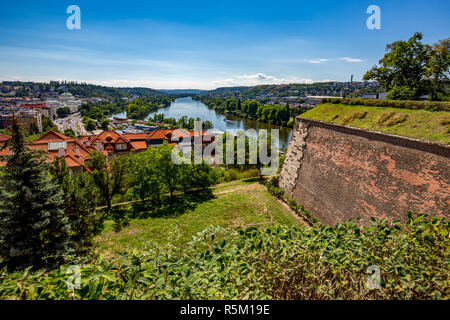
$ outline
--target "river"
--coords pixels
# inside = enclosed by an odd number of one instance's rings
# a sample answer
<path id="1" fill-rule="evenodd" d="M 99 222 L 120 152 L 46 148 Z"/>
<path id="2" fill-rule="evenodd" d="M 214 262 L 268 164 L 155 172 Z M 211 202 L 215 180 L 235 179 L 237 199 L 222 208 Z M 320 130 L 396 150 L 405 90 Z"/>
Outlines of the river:
<path id="1" fill-rule="evenodd" d="M 287 147 L 292 135 L 292 128 L 284 127 L 275 125 L 271 125 L 260 121 L 250 120 L 232 115 L 227 115 L 219 113 L 212 109 L 209 109 L 204 103 L 194 100 L 190 97 L 186 97 L 184 98 L 179 98 L 172 102 L 170 106 L 163 108 L 151 113 L 146 119 L 153 116 L 155 114 L 164 114 L 166 118 L 173 118 L 178 119 L 184 116 L 195 118 L 199 118 L 203 121 L 209 120 L 213 125 L 215 130 L 226 131 L 234 134 L 239 130 L 253 129 L 257 132 L 261 129 L 279 129 L 279 147 Z M 119 117 L 126 117 L 125 111 L 124 113 L 113 115 Z"/>

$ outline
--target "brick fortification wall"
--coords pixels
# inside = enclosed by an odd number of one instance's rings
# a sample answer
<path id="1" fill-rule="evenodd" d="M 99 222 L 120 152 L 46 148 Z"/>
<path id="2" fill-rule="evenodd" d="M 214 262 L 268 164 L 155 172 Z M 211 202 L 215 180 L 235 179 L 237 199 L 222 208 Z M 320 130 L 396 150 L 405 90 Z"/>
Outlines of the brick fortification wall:
<path id="1" fill-rule="evenodd" d="M 354 218 L 361 217 L 366 224 L 371 217 L 384 218 L 391 220 L 405 220 L 409 211 L 431 215 L 450 216 L 450 146 L 428 142 L 307 119 L 298 118 L 280 176 L 280 187 L 308 209 L 313 215 L 324 223 L 333 225 Z"/>

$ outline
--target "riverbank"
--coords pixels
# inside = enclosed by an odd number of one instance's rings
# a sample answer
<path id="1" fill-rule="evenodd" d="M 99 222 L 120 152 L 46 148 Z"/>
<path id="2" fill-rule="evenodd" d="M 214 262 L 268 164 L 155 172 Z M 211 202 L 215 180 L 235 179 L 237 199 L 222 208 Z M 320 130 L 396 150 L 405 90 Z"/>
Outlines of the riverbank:
<path id="1" fill-rule="evenodd" d="M 170 106 L 158 109 L 158 110 L 150 113 L 145 119 L 153 118 L 155 114 L 164 114 L 165 118 L 173 118 L 178 119 L 184 116 L 198 118 L 204 122 L 209 120 L 213 125 L 214 129 L 225 132 L 225 131 L 234 134 L 239 130 L 247 131 L 251 129 L 255 130 L 255 134 L 264 129 L 269 131 L 273 129 L 278 130 L 279 136 L 279 140 L 278 147 L 287 148 L 292 134 L 292 128 L 289 128 L 277 125 L 273 125 L 259 121 L 242 118 L 236 116 L 223 114 L 215 110 L 209 108 L 203 103 L 192 99 L 192 97 L 185 97 L 181 98 L 178 98 L 172 102 Z M 113 115 L 113 117 L 126 117 L 126 112 L 121 112 L 123 113 Z"/>

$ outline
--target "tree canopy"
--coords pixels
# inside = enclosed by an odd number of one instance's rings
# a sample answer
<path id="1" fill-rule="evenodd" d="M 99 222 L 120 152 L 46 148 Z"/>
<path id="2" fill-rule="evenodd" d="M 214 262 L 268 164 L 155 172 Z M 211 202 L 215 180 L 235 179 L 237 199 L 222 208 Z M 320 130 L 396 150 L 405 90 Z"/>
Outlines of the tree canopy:
<path id="1" fill-rule="evenodd" d="M 390 92 L 388 98 L 396 100 L 417 100 L 423 95 L 429 94 L 432 100 L 441 99 L 445 99 L 446 94 L 445 87 L 448 83 L 448 79 L 450 63 L 449 44 L 449 40 L 443 40 L 433 46 L 422 43 L 423 35 L 420 33 L 415 33 L 408 41 L 396 41 L 386 46 L 386 53 L 383 58 L 379 61 L 380 66 L 375 66 L 365 73 L 363 80 L 377 80 L 380 85 Z"/>

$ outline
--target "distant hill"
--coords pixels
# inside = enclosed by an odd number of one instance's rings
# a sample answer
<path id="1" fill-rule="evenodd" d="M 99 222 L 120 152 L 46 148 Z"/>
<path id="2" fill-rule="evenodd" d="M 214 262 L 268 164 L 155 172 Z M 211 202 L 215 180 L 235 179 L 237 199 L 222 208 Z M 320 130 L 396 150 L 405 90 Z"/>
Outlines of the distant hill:
<path id="1" fill-rule="evenodd" d="M 282 98 L 283 97 L 295 96 L 300 97 L 308 95 L 339 96 L 342 94 L 348 97 L 352 94 L 356 97 L 360 96 L 363 94 L 383 92 L 382 88 L 375 82 L 316 82 L 318 83 L 306 84 L 291 84 L 265 85 L 233 87 L 221 87 L 202 94 L 213 97 L 239 97 L 245 99 L 260 99 L 274 97 Z"/>
<path id="2" fill-rule="evenodd" d="M 128 88 L 119 88 L 118 89 L 127 93 L 128 94 L 132 95 L 136 95 L 145 97 L 154 96 L 161 96 L 166 95 L 166 93 L 160 90 L 150 89 L 152 88 L 136 87 L 132 87 Z"/>
<path id="3" fill-rule="evenodd" d="M 295 97 L 303 97 L 307 95 L 338 96 L 344 95 L 348 97 L 352 96 L 357 97 L 367 94 L 383 92 L 383 89 L 375 82 L 320 82 L 309 84 L 288 84 L 248 86 L 222 87 L 212 90 L 190 89 L 164 89 L 158 90 L 142 87 L 110 87 L 84 83 L 80 83 L 73 81 L 51 81 L 48 83 L 42 83 L 11 81 L 2 81 L 3 85 L 18 86 L 28 87 L 25 93 L 30 92 L 44 92 L 49 90 L 53 90 L 60 93 L 67 91 L 80 97 L 100 97 L 111 99 L 130 98 L 134 96 L 151 97 L 158 97 L 168 95 L 194 95 L 210 97 L 221 97 L 226 98 L 230 97 L 246 99 L 258 99 L 258 100 L 274 98 Z"/>
<path id="4" fill-rule="evenodd" d="M 79 97 L 84 98 L 100 97 L 110 99 L 130 98 L 135 95 L 146 97 L 153 97 L 166 96 L 167 94 L 161 91 L 149 88 L 137 87 L 132 88 L 124 87 L 121 88 L 97 85 L 72 81 L 51 81 L 48 83 L 24 82 L 18 81 L 2 81 L 0 85 L 11 86 L 17 86 L 22 87 L 22 91 L 27 95 L 27 93 L 34 93 L 54 91 L 59 93 L 68 92 Z"/>
<path id="5" fill-rule="evenodd" d="M 160 89 L 159 92 L 162 92 L 168 94 L 190 94 L 199 95 L 208 92 L 208 90 L 194 89 Z"/>

